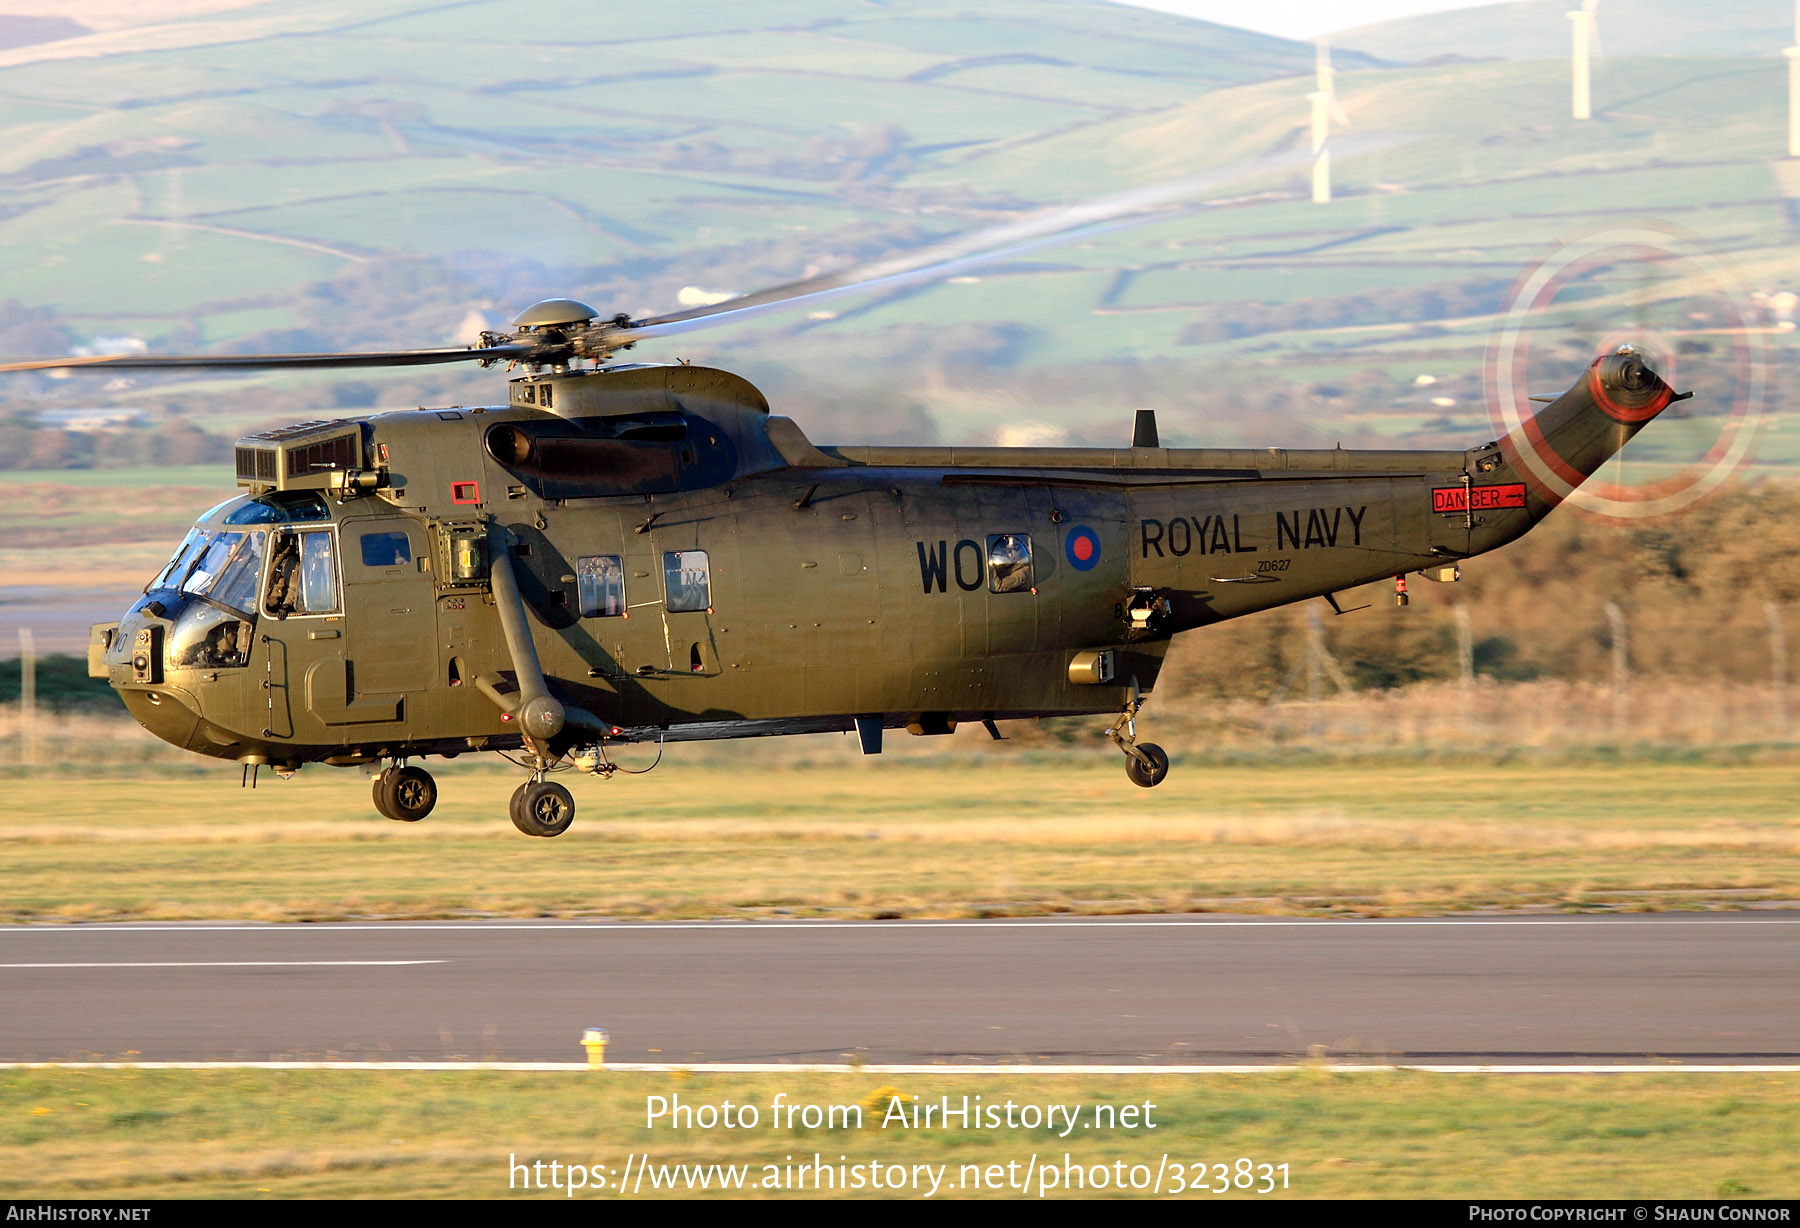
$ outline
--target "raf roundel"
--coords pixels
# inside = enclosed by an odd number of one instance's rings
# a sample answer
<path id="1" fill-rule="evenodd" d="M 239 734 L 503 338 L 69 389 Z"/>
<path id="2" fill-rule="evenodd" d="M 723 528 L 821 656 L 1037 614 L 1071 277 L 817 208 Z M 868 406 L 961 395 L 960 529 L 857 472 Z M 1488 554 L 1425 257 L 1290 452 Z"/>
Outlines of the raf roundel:
<path id="1" fill-rule="evenodd" d="M 1079 571 L 1085 572 L 1091 570 L 1098 564 L 1101 554 L 1101 543 L 1097 533 L 1083 524 L 1071 529 L 1065 543 L 1065 554 L 1070 565 Z"/>

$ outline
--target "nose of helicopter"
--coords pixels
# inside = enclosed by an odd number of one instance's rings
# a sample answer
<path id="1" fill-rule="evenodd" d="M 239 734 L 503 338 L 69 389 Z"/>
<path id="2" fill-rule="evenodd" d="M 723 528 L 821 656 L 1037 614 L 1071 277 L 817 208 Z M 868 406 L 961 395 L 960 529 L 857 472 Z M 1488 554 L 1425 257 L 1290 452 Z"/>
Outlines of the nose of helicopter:
<path id="1" fill-rule="evenodd" d="M 162 686 L 119 686 L 115 685 L 128 711 L 144 729 L 163 741 L 178 747 L 191 749 L 202 717 L 186 701 L 185 694 L 175 689 Z"/>
<path id="2" fill-rule="evenodd" d="M 178 747 L 189 747 L 202 718 L 189 694 L 165 683 L 168 623 L 158 606 L 141 602 L 126 612 L 118 623 L 92 625 L 88 655 L 89 675 L 109 681 L 134 719 L 155 737 Z"/>

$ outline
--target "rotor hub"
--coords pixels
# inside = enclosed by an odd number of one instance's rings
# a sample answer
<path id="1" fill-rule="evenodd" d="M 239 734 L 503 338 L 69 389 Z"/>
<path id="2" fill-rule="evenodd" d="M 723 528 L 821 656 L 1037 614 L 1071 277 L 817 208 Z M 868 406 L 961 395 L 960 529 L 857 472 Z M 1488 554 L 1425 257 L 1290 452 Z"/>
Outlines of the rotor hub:
<path id="1" fill-rule="evenodd" d="M 588 304 L 567 298 L 552 298 L 537 302 L 524 309 L 512 320 L 512 328 L 528 331 L 586 325 L 600 314 Z"/>

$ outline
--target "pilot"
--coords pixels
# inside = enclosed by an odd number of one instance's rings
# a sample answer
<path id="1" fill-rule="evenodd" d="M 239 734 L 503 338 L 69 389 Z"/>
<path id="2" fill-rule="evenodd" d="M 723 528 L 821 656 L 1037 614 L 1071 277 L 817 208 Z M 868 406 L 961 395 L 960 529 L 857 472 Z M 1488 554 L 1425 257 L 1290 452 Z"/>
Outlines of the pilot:
<path id="1" fill-rule="evenodd" d="M 204 666 L 227 667 L 240 667 L 248 663 L 251 634 L 249 623 L 237 620 L 229 620 L 219 624 L 207 633 L 199 663 Z"/>
<path id="2" fill-rule="evenodd" d="M 992 577 L 992 591 L 999 593 L 1022 591 L 1031 587 L 1030 552 L 1027 538 L 1018 534 L 1002 534 L 993 539 L 989 559 Z"/>
<path id="3" fill-rule="evenodd" d="M 598 582 L 603 616 L 617 616 L 623 612 L 623 589 L 621 563 L 610 556 L 601 556 L 598 569 Z"/>
<path id="4" fill-rule="evenodd" d="M 299 559 L 299 542 L 293 536 L 282 536 L 271 570 L 265 612 L 278 619 L 282 619 L 294 611 Z"/>

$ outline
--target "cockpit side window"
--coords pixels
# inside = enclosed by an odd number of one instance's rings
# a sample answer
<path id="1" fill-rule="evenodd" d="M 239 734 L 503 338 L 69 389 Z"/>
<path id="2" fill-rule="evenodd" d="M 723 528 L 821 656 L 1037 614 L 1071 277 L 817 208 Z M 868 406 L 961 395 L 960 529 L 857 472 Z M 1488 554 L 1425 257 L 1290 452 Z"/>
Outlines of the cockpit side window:
<path id="1" fill-rule="evenodd" d="M 246 667 L 251 654 L 253 639 L 253 622 L 207 602 L 195 601 L 186 607 L 177 620 L 170 636 L 170 663 L 177 668 L 217 669 Z"/>
<path id="2" fill-rule="evenodd" d="M 335 613 L 338 609 L 336 562 L 331 533 L 327 529 L 297 533 L 282 533 L 276 539 L 264 603 L 265 612 L 280 619 L 292 614 L 309 615 Z"/>
<path id="3" fill-rule="evenodd" d="M 302 534 L 301 595 L 300 612 L 312 614 L 331 613 L 338 610 L 336 565 L 331 532 L 321 531 Z"/>

